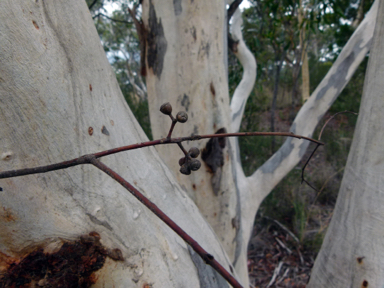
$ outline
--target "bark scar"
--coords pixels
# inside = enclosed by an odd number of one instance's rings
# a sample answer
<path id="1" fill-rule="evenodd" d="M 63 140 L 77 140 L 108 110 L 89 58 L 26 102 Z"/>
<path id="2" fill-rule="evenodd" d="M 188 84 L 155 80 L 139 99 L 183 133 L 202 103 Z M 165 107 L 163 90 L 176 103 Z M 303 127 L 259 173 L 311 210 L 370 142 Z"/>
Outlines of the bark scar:
<path id="1" fill-rule="evenodd" d="M 208 167 L 210 172 L 213 174 L 211 180 L 212 187 L 215 194 L 217 196 L 219 192 L 222 172 L 222 167 L 224 164 L 223 148 L 224 149 L 226 145 L 226 137 L 220 138 L 212 138 L 207 142 L 206 146 L 202 151 L 202 159 Z M 219 134 L 226 133 L 226 128 L 221 128 L 214 134 Z"/>
<path id="2" fill-rule="evenodd" d="M 152 69 L 154 74 L 160 79 L 161 74 L 163 69 L 164 58 L 166 53 L 167 47 L 167 41 L 165 37 L 164 31 L 161 19 L 157 19 L 156 12 L 152 0 L 149 0 L 149 14 L 147 34 L 147 64 L 150 69 Z"/>

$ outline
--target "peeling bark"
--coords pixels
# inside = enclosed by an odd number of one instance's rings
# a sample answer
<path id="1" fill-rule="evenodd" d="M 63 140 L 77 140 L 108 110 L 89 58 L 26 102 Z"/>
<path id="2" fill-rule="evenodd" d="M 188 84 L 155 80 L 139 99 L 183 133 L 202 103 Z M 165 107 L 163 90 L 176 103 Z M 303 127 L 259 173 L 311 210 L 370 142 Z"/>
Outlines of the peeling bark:
<path id="1" fill-rule="evenodd" d="M 147 46 L 147 62 L 148 68 L 152 69 L 153 73 L 160 79 L 163 68 L 163 64 L 165 55 L 167 50 L 167 41 L 165 37 L 162 23 L 161 18 L 157 19 L 155 8 L 151 0 L 149 0 L 149 7 L 148 28 L 146 29 L 147 43 L 146 48 Z"/>

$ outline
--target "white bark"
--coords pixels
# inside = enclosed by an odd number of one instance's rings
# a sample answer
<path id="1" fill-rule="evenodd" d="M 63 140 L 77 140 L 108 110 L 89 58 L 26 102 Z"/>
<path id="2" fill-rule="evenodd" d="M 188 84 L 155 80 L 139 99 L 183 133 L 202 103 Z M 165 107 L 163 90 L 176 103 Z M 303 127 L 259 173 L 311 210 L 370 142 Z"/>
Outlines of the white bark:
<path id="1" fill-rule="evenodd" d="M 384 252 L 383 248 L 384 242 L 383 227 L 384 215 L 383 211 L 384 181 L 384 162 L 382 144 L 384 140 L 384 117 L 383 113 L 384 105 L 383 97 L 384 85 L 384 2 L 380 1 L 374 39 L 365 80 L 363 96 L 360 108 L 357 125 L 333 216 L 320 252 L 316 260 L 308 287 L 384 287 Z"/>
<path id="2" fill-rule="evenodd" d="M 175 125 L 174 137 L 195 134 L 211 134 L 223 127 L 230 131 L 228 86 L 225 63 L 227 55 L 226 50 L 226 12 L 223 0 L 207 1 L 191 1 L 187 0 L 167 1 L 143 1 L 143 17 L 147 30 L 151 30 L 149 21 L 157 21 L 157 43 L 156 60 L 147 60 L 147 86 L 152 133 L 154 138 L 166 137 L 171 123 L 170 118 L 158 113 L 159 106 L 166 102 L 170 102 L 173 107 L 174 115 L 181 110 L 186 111 L 189 117 L 187 123 Z M 232 167 L 227 144 L 223 151 L 224 166 L 218 167 L 215 173 L 208 172 L 209 168 L 202 160 L 202 168 L 188 176 L 179 173 L 178 159 L 184 156 L 180 149 L 176 145 L 157 147 L 160 156 L 173 172 L 178 181 L 195 202 L 204 216 L 214 229 L 231 260 L 235 257 L 236 242 L 234 241 L 237 229 L 235 225 L 238 205 L 236 188 L 233 181 Z M 203 149 L 208 141 L 199 141 L 183 144 L 187 150 L 193 146 Z M 151 54 L 147 45 L 147 58 Z M 165 54 L 162 58 L 162 50 Z"/>
<path id="3" fill-rule="evenodd" d="M 233 16 L 232 20 L 231 29 L 231 34 L 235 41 L 238 41 L 237 49 L 234 53 L 240 62 L 243 68 L 243 73 L 242 80 L 236 88 L 230 104 L 231 112 L 231 132 L 237 132 L 239 131 L 247 100 L 252 92 L 256 78 L 256 72 L 257 66 L 255 57 L 253 55 L 246 45 L 243 38 L 241 28 L 242 30 L 242 22 L 243 24 L 241 13 L 239 9 L 237 9 Z"/>
<path id="4" fill-rule="evenodd" d="M 20 1 L 4 0 L 0 6 L 0 146 L 0 171 L 43 165 L 74 158 L 84 154 L 147 140 L 124 100 L 101 45 L 91 17 L 84 1 Z M 130 194 L 102 172 L 89 165 L 48 173 L 0 180 L 0 186 L 3 190 L 0 194 L 0 266 L 3 272 L 10 258 L 18 259 L 39 245 L 46 247 L 63 239 L 73 240 L 92 231 L 100 232 L 102 244 L 109 248 L 120 248 L 125 259 L 122 263 L 108 259 L 102 269 L 97 272 L 98 279 L 94 287 L 143 287 L 144 283 L 151 283 L 157 287 L 227 287 L 222 279 L 198 258 L 180 238 Z M 108 157 L 102 160 L 134 185 L 154 202 L 228 269 L 231 265 L 215 235 L 196 207 L 161 160 L 154 148 L 146 148 Z M 93 127 L 93 135 L 89 134 L 89 127 Z"/>

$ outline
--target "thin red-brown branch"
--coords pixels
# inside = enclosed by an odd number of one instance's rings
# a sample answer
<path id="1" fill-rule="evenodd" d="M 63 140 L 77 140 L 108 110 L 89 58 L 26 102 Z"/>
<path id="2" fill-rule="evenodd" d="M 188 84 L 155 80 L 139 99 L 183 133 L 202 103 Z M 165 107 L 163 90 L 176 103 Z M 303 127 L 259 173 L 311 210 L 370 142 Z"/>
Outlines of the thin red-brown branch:
<path id="1" fill-rule="evenodd" d="M 315 152 L 321 144 L 320 143 L 322 142 L 314 142 L 318 144 L 317 145 L 309 157 L 302 169 L 301 179 L 302 179 L 301 183 L 305 182 L 306 184 L 316 191 L 319 192 L 316 188 L 307 181 L 304 176 L 305 170 L 305 169 L 313 156 Z M 345 111 L 338 112 L 333 115 L 326 121 L 321 130 L 319 134 L 318 140 L 320 141 L 322 134 L 325 128 L 331 120 L 335 118 L 337 115 L 347 113 L 358 115 L 358 113 L 350 111 L 345 110 Z"/>
<path id="2" fill-rule="evenodd" d="M 84 155 L 78 158 L 54 164 L 49 165 L 23 169 L 5 171 L 0 173 L 0 179 L 20 176 L 47 172 L 71 167 L 82 164 L 89 163 L 84 160 L 87 156 L 91 155 L 99 158 L 110 155 L 125 151 L 146 147 L 166 144 L 179 143 L 186 141 L 193 141 L 210 138 L 234 137 L 249 136 L 281 136 L 292 137 L 300 139 L 304 139 L 318 144 L 319 145 L 323 145 L 325 144 L 314 139 L 291 133 L 283 132 L 240 132 L 238 133 L 208 134 L 206 135 L 197 135 L 186 137 L 171 138 L 169 139 L 166 138 L 129 145 L 115 148 L 87 155 Z"/>
<path id="3" fill-rule="evenodd" d="M 306 162 L 302 169 L 301 179 L 302 179 L 301 183 L 305 182 L 308 185 L 313 189 L 316 191 L 318 190 L 316 189 L 306 180 L 305 179 L 304 175 L 305 169 L 307 166 L 309 162 L 313 156 L 320 145 L 316 145 L 315 149 L 312 152 L 310 156 Z"/>
<path id="4" fill-rule="evenodd" d="M 168 134 L 166 138 L 169 139 L 170 139 L 174 128 L 177 122 L 177 121 L 171 114 L 169 115 L 172 121 L 172 123 Z"/>
<path id="5" fill-rule="evenodd" d="M 44 173 L 57 170 L 64 169 L 82 164 L 86 164 L 90 162 L 86 160 L 86 155 L 82 156 L 74 159 L 62 162 L 49 165 L 30 168 L 21 169 L 5 171 L 4 172 L 0 172 L 0 179 L 7 178 L 9 178 L 21 176 L 42 173 Z"/>
<path id="6" fill-rule="evenodd" d="M 291 137 L 299 139 L 304 139 L 316 143 L 320 145 L 324 145 L 324 143 L 311 138 L 287 132 L 240 132 L 238 133 L 232 133 L 214 134 L 200 135 L 196 135 L 185 137 L 180 137 L 168 139 L 166 138 L 125 146 L 120 147 L 100 152 L 93 154 L 98 158 L 117 153 L 124 151 L 136 149 L 144 147 L 153 146 L 172 143 L 180 143 L 186 141 L 194 141 L 204 139 L 212 138 L 233 137 L 256 136 L 280 136 Z"/>
<path id="7" fill-rule="evenodd" d="M 320 132 L 318 140 L 320 141 L 323 131 L 329 122 L 338 115 L 341 114 L 348 113 L 356 115 L 358 115 L 358 113 L 350 111 L 349 111 L 345 110 L 347 111 L 342 111 L 335 114 L 328 119 L 323 126 Z"/>
<path id="8" fill-rule="evenodd" d="M 88 158 L 91 163 L 98 168 L 104 172 L 119 183 L 131 193 L 135 197 L 143 204 L 149 209 L 174 231 L 185 241 L 193 248 L 195 252 L 199 254 L 202 259 L 209 265 L 213 267 L 219 274 L 235 288 L 242 288 L 241 284 L 218 262 L 216 261 L 214 257 L 202 248 L 199 244 L 171 219 L 161 210 L 152 202 L 141 193 L 127 181 L 123 178 L 117 173 L 101 162 L 97 160 L 95 156 L 89 156 Z"/>

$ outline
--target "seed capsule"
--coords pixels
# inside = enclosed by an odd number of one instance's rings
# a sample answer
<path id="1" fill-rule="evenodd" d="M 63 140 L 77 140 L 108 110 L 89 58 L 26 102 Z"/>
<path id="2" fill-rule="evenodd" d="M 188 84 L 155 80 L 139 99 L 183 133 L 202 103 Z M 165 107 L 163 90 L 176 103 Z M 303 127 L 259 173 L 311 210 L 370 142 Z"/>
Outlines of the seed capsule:
<path id="1" fill-rule="evenodd" d="M 163 104 L 162 104 L 160 108 L 160 110 L 163 114 L 168 115 L 170 115 L 172 112 L 172 107 L 170 103 L 168 102 Z"/>
<path id="2" fill-rule="evenodd" d="M 185 157 L 183 157 L 179 159 L 179 165 L 182 166 L 186 161 Z"/>
<path id="3" fill-rule="evenodd" d="M 182 111 L 178 112 L 176 116 L 176 120 L 181 123 L 185 123 L 188 119 L 188 116 L 186 112 Z"/>
<path id="4" fill-rule="evenodd" d="M 182 165 L 180 169 L 180 172 L 185 175 L 190 175 L 191 173 L 191 169 L 189 163 L 186 163 Z"/>
<path id="5" fill-rule="evenodd" d="M 191 170 L 193 171 L 197 171 L 201 166 L 201 162 L 199 160 L 195 159 L 193 159 L 192 161 L 191 159 L 190 166 L 189 164 Z"/>
<path id="6" fill-rule="evenodd" d="M 193 158 L 197 158 L 199 156 L 200 152 L 200 150 L 196 147 L 191 147 L 189 151 L 189 155 Z"/>

